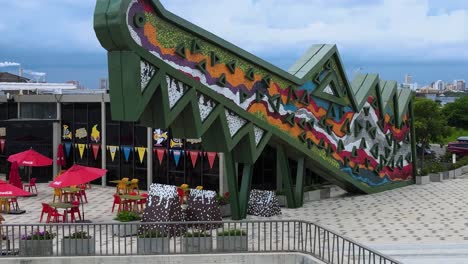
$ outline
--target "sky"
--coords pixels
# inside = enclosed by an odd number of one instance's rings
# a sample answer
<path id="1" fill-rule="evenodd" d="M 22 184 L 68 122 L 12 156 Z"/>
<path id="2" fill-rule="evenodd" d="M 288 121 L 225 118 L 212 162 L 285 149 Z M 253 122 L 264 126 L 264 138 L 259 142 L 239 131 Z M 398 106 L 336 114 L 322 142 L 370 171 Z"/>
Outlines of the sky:
<path id="1" fill-rule="evenodd" d="M 160 0 L 168 10 L 277 66 L 286 70 L 313 44 L 336 44 L 350 80 L 358 73 L 379 73 L 382 78 L 402 81 L 406 73 L 411 74 L 416 82 L 423 85 L 439 79 L 446 81 L 457 79 L 468 79 L 468 1 L 462 0 L 248 0 Z M 48 82 L 63 82 L 69 80 L 77 80 L 88 88 L 98 88 L 99 78 L 107 78 L 107 59 L 106 52 L 96 39 L 93 28 L 93 13 L 96 0 L 0 0 L 0 71 L 18 72 L 18 66 L 5 67 L 7 62 L 20 63 L 30 78 L 40 78 L 44 72 Z"/>

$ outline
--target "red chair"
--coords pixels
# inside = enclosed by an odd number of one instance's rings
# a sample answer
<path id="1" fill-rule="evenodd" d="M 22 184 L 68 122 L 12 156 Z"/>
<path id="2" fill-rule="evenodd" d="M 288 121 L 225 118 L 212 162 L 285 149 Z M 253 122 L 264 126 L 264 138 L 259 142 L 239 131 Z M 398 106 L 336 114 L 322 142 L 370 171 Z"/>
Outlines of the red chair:
<path id="1" fill-rule="evenodd" d="M 19 206 L 17 200 L 17 198 L 12 198 L 8 200 L 10 208 L 12 208 L 17 211 L 19 210 Z"/>
<path id="2" fill-rule="evenodd" d="M 112 212 L 114 212 L 115 205 L 118 204 L 118 212 L 120 212 L 123 208 L 123 210 L 127 210 L 127 203 L 122 201 L 122 199 L 118 196 L 120 195 L 114 194 L 114 199 L 112 208 Z"/>
<path id="3" fill-rule="evenodd" d="M 180 199 L 180 204 L 184 203 L 183 202 L 183 201 L 185 194 L 184 190 L 178 187 L 177 189 L 177 193 Z"/>
<path id="4" fill-rule="evenodd" d="M 51 207 L 46 203 L 42 203 L 42 209 L 40 218 L 40 222 L 42 222 L 42 221 L 44 214 L 48 215 L 50 211 Z"/>
<path id="5" fill-rule="evenodd" d="M 140 205 L 140 211 L 143 211 L 144 209 L 144 207 L 146 204 L 148 196 L 148 194 L 144 193 L 140 195 L 143 197 L 143 198 L 137 201 L 137 205 Z"/>
<path id="6" fill-rule="evenodd" d="M 85 190 L 86 190 L 86 186 L 85 185 L 81 185 L 80 187 L 79 185 L 80 191 L 76 193 L 75 192 L 75 196 L 77 200 L 83 202 L 83 198 L 86 203 L 88 203 Z"/>
<path id="7" fill-rule="evenodd" d="M 64 215 L 59 213 L 58 212 L 56 209 L 52 208 L 49 204 L 45 203 L 42 203 L 42 210 L 40 220 L 40 222 L 42 222 L 43 216 L 44 214 L 48 214 L 47 215 L 46 223 L 49 223 L 52 217 L 53 222 L 60 222 L 60 218 L 64 219 Z"/>
<path id="8" fill-rule="evenodd" d="M 31 178 L 29 183 L 24 184 L 23 187 L 25 189 L 27 188 L 29 192 L 33 193 L 32 192 L 34 187 L 34 189 L 36 194 L 38 194 L 37 188 L 36 185 L 36 178 Z"/>
<path id="9" fill-rule="evenodd" d="M 81 215 L 81 213 L 79 209 L 80 202 L 78 201 L 73 201 L 71 204 L 74 206 L 68 210 L 65 211 L 64 219 L 64 223 L 67 216 L 65 215 L 70 214 L 70 218 L 71 222 L 75 222 L 76 220 L 75 214 L 78 214 L 78 218 L 81 220 L 82 220 Z"/>

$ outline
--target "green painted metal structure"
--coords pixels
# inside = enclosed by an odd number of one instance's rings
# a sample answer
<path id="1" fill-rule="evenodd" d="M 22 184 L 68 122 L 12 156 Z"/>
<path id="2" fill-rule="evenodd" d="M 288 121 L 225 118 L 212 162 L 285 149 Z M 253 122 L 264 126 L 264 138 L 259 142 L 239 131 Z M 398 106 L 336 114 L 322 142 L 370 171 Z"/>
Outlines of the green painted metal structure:
<path id="1" fill-rule="evenodd" d="M 153 128 L 171 128 L 174 136 L 184 138 L 202 138 L 203 147 L 209 151 L 224 152 L 226 174 L 231 195 L 233 219 L 245 218 L 254 164 L 268 143 L 277 150 L 277 168 L 281 176 L 289 207 L 301 207 L 303 200 L 304 170 L 307 168 L 350 192 L 372 193 L 413 184 L 414 167 L 414 132 L 412 118 L 412 93 L 408 90 L 398 90 L 396 82 L 381 80 L 377 74 L 358 75 L 351 85 L 348 81 L 335 45 L 315 45 L 286 72 L 167 11 L 158 0 L 98 0 L 95 8 L 94 28 L 101 45 L 108 51 L 111 109 L 113 120 L 136 121 Z M 235 162 L 245 164 L 239 189 Z M 297 162 L 297 170 L 291 173 L 288 162 Z"/>

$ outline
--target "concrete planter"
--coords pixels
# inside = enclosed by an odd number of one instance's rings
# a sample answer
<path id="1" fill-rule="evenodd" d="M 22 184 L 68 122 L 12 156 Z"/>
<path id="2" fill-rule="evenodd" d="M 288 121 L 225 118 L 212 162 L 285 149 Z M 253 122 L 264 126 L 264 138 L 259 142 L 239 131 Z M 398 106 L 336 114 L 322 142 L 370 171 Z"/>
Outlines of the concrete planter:
<path id="1" fill-rule="evenodd" d="M 247 251 L 248 249 L 248 240 L 247 235 L 244 235 L 240 236 L 217 236 L 216 241 L 217 239 L 217 250 L 221 252 L 230 252 L 243 251 Z"/>
<path id="2" fill-rule="evenodd" d="M 67 238 L 63 238 L 61 242 L 62 244 L 62 255 L 69 256 L 91 255 L 95 255 L 95 239 L 96 238 L 92 237 L 89 239 L 83 239 Z"/>
<path id="3" fill-rule="evenodd" d="M 431 173 L 430 175 L 429 173 L 430 181 L 433 182 L 442 182 L 443 179 L 440 173 Z"/>
<path id="4" fill-rule="evenodd" d="M 468 173 L 468 166 L 465 166 L 461 167 L 461 174 L 463 174 Z"/>
<path id="5" fill-rule="evenodd" d="M 10 240 L 8 239 L 0 239 L 0 250 L 4 250 L 9 251 L 11 249 L 10 246 Z"/>
<path id="6" fill-rule="evenodd" d="M 170 249 L 170 238 L 168 237 L 160 237 L 156 238 L 137 238 L 137 253 L 140 254 L 145 254 L 164 253 L 169 253 Z"/>
<path id="7" fill-rule="evenodd" d="M 320 189 L 320 199 L 326 199 L 330 198 L 331 190 L 330 188 L 322 188 L 324 189 Z"/>
<path id="8" fill-rule="evenodd" d="M 183 252 L 190 253 L 208 253 L 213 251 L 213 242 L 212 237 L 183 237 L 182 240 L 182 248 Z"/>
<path id="9" fill-rule="evenodd" d="M 317 201 L 321 199 L 321 190 L 314 190 L 310 191 L 304 192 L 304 202 Z"/>
<path id="10" fill-rule="evenodd" d="M 53 240 L 51 239 L 49 240 L 20 240 L 19 243 L 19 255 L 22 256 L 49 256 L 53 255 Z"/>
<path id="11" fill-rule="evenodd" d="M 229 204 L 225 204 L 227 205 L 222 205 L 220 206 L 221 216 L 223 217 L 227 217 L 231 216 L 231 205 Z"/>
<path id="12" fill-rule="evenodd" d="M 448 180 L 449 178 L 449 171 L 445 171 L 443 172 L 439 172 L 439 174 L 442 180 Z"/>
<path id="13" fill-rule="evenodd" d="M 123 224 L 121 225 L 114 225 L 113 228 L 114 235 L 121 237 L 130 236 L 136 235 L 138 231 L 138 227 L 139 227 L 138 223 L 140 223 L 139 219 L 138 221 L 122 222 L 118 222 Z"/>
<path id="14" fill-rule="evenodd" d="M 286 207 L 287 205 L 287 200 L 285 195 L 278 195 L 276 196 L 279 202 L 280 207 Z"/>
<path id="15" fill-rule="evenodd" d="M 463 173 L 462 172 L 462 168 L 458 168 L 454 170 L 454 173 L 455 177 L 460 177 Z"/>
<path id="16" fill-rule="evenodd" d="M 429 175 L 424 175 L 426 176 L 416 176 L 416 184 L 419 185 L 427 184 L 431 182 L 430 177 Z"/>

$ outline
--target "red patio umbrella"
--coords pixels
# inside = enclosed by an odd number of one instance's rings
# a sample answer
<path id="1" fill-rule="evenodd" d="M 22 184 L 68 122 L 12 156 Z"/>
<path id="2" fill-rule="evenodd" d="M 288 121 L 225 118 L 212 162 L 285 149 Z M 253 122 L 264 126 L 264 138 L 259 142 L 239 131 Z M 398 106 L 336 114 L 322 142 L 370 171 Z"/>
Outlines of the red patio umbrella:
<path id="1" fill-rule="evenodd" d="M 17 162 L 13 162 L 10 169 L 9 178 L 9 183 L 14 186 L 18 188 L 23 189 L 22 183 L 21 180 L 19 173 L 19 167 Z"/>
<path id="2" fill-rule="evenodd" d="M 55 188 L 61 188 L 68 187 L 73 185 L 77 185 L 84 184 L 99 178 L 106 174 L 107 170 L 74 164 L 74 165 L 67 170 L 52 181 L 48 186 Z M 82 218 L 84 221 L 84 206 L 81 202 L 82 208 Z"/>
<path id="3" fill-rule="evenodd" d="M 31 149 L 15 154 L 9 156 L 7 160 L 12 163 L 16 161 L 20 167 L 21 166 L 36 167 L 48 166 L 52 165 L 53 161 L 53 160 L 35 151 L 31 148 Z M 28 174 L 28 181 L 30 181 L 30 179 L 31 169 Z"/>
<path id="4" fill-rule="evenodd" d="M 55 188 L 61 188 L 68 187 L 73 185 L 77 185 L 84 184 L 99 178 L 106 174 L 107 170 L 74 164 L 74 165 L 67 170 L 52 181 L 48 186 Z"/>
<path id="5" fill-rule="evenodd" d="M 29 196 L 32 194 L 28 192 L 14 186 L 10 184 L 6 183 L 2 183 L 1 185 L 0 183 L 0 197 L 7 197 L 12 196 L 16 197 L 21 196 Z"/>
<path id="6" fill-rule="evenodd" d="M 66 163 L 64 155 L 63 146 L 64 145 L 60 144 L 58 146 L 57 155 L 57 159 L 56 161 L 57 165 L 61 167 L 66 166 Z"/>

